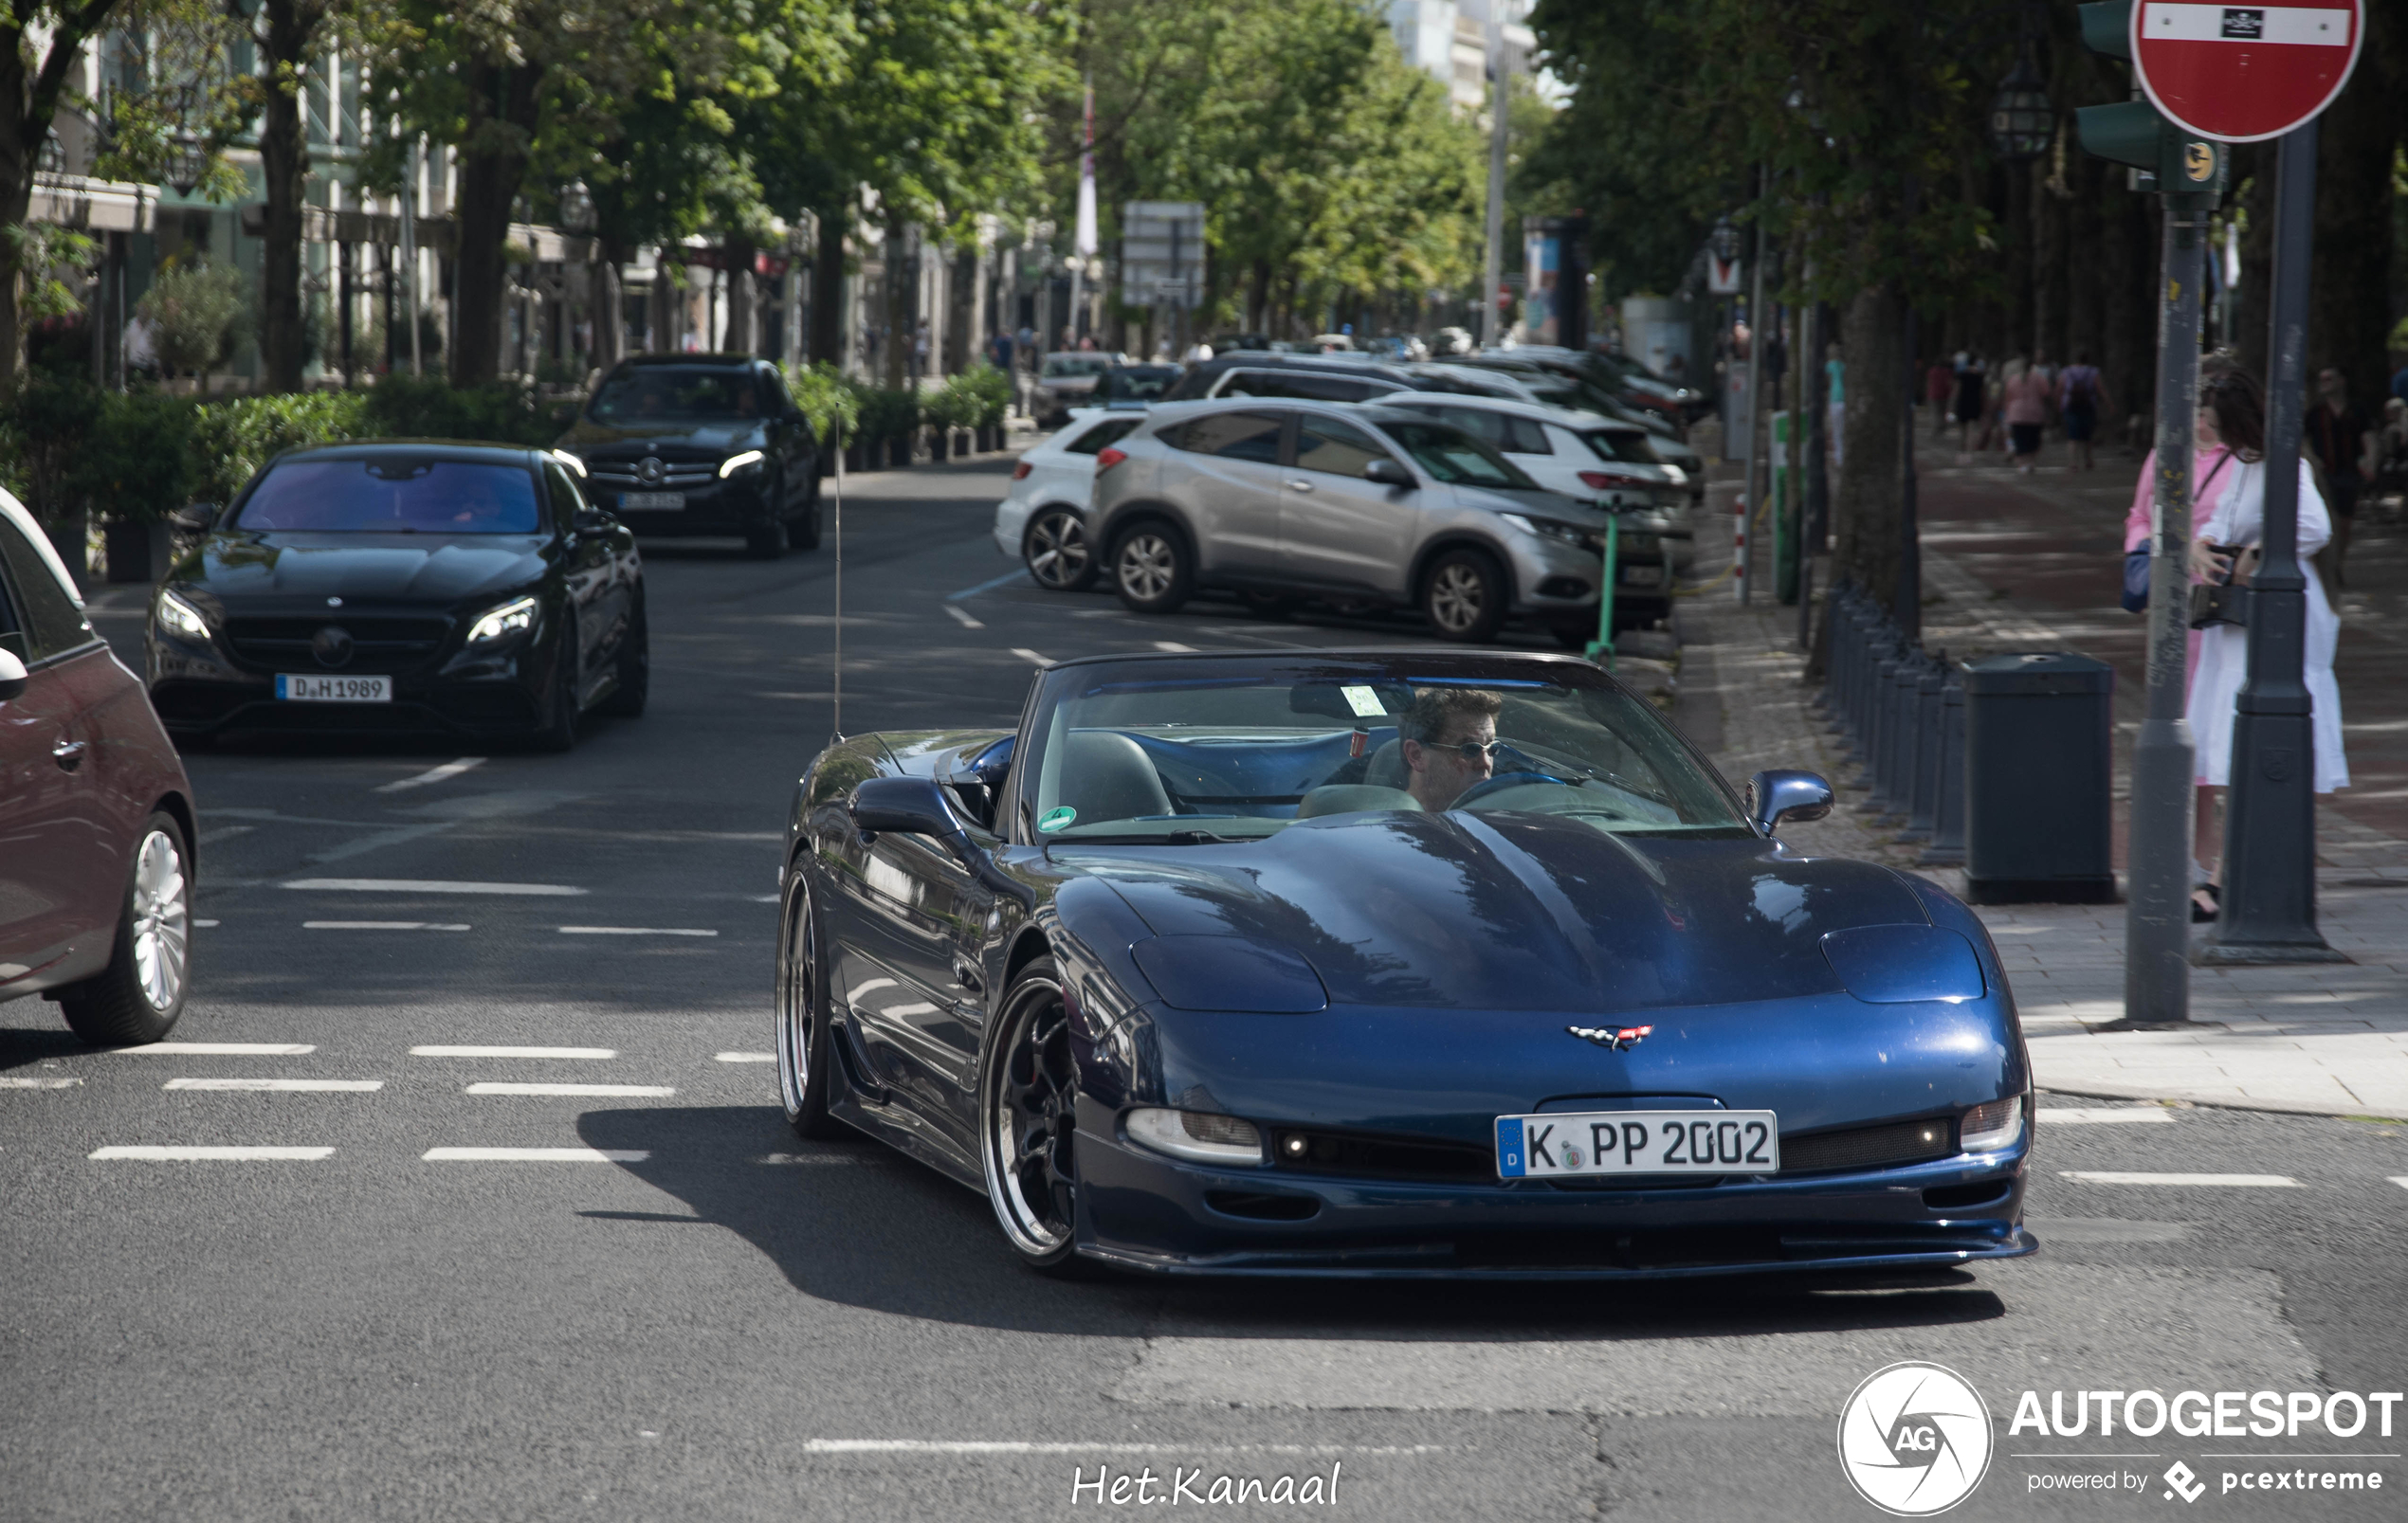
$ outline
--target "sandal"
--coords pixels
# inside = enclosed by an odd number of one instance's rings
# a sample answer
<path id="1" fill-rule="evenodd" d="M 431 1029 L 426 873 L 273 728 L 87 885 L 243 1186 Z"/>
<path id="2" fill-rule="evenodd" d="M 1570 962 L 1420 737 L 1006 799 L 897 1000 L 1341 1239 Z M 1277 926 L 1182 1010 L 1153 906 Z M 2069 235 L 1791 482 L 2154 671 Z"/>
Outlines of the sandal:
<path id="1" fill-rule="evenodd" d="M 2195 924 L 2215 922 L 2218 917 L 2220 907 L 2220 896 L 2218 885 L 2212 883 L 2195 885 L 2190 905 L 2190 921 Z M 2204 896 L 2207 901 L 2204 905 L 2199 902 L 2199 896 Z"/>

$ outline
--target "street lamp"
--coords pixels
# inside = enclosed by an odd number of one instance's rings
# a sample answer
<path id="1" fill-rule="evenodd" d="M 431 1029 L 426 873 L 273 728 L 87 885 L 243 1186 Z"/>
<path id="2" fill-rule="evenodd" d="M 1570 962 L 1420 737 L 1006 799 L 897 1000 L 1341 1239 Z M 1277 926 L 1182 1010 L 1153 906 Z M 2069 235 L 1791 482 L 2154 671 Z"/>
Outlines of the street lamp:
<path id="1" fill-rule="evenodd" d="M 166 182 L 183 197 L 190 198 L 207 175 L 210 156 L 199 136 L 188 127 L 178 127 L 172 135 L 164 171 Z"/>
<path id="2" fill-rule="evenodd" d="M 1728 217 L 1719 218 L 1709 236 L 1708 245 L 1716 257 L 1726 263 L 1735 260 L 1741 252 L 1741 235 Z"/>
<path id="3" fill-rule="evenodd" d="M 562 227 L 569 232 L 581 235 L 590 233 L 596 225 L 596 209 L 589 189 L 581 179 L 574 179 L 560 189 L 557 199 Z"/>
<path id="4" fill-rule="evenodd" d="M 2024 7 L 2017 63 L 1999 87 L 1989 107 L 1988 127 L 1994 153 L 2009 163 L 2027 162 L 2048 152 L 2054 138 L 2055 123 L 2053 107 L 2034 57 L 2034 26 L 2032 7 Z"/>

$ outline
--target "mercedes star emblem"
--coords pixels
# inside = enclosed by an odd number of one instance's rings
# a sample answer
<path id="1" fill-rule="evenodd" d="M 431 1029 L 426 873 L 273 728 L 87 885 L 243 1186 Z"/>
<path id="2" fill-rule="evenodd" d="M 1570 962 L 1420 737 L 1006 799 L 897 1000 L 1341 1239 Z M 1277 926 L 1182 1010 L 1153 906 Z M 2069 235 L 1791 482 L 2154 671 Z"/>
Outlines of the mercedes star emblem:
<path id="1" fill-rule="evenodd" d="M 313 655 L 323 667 L 337 668 L 346 665 L 353 656 L 355 648 L 354 637 L 340 626 L 327 626 L 320 628 L 312 641 Z"/>
<path id="2" fill-rule="evenodd" d="M 664 462 L 656 456 L 648 456 L 637 462 L 636 473 L 639 480 L 648 484 L 661 482 L 666 473 Z"/>

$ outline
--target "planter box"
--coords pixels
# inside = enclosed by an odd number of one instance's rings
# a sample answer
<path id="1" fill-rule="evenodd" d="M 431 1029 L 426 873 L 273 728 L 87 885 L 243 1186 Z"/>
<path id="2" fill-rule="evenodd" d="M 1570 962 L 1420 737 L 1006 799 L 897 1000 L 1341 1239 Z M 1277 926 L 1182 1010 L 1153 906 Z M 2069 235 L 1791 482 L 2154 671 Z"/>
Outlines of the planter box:
<path id="1" fill-rule="evenodd" d="M 845 466 L 848 471 L 857 474 L 868 469 L 867 446 L 857 440 L 845 446 L 844 453 Z"/>
<path id="2" fill-rule="evenodd" d="M 976 446 L 971 432 L 967 430 L 955 430 L 952 435 L 954 442 L 954 454 L 965 457 L 976 451 Z"/>
<path id="3" fill-rule="evenodd" d="M 173 529 L 169 523 L 111 520 L 102 524 L 107 566 L 106 580 L 113 584 L 125 583 L 153 584 L 162 578 L 173 560 Z"/>
<path id="4" fill-rule="evenodd" d="M 895 437 L 885 442 L 888 458 L 887 463 L 892 468 L 901 469 L 909 467 L 913 462 L 913 441 L 908 434 Z"/>
<path id="5" fill-rule="evenodd" d="M 932 462 L 943 462 L 948 459 L 950 443 L 952 436 L 948 430 L 937 429 L 930 433 L 930 450 Z"/>

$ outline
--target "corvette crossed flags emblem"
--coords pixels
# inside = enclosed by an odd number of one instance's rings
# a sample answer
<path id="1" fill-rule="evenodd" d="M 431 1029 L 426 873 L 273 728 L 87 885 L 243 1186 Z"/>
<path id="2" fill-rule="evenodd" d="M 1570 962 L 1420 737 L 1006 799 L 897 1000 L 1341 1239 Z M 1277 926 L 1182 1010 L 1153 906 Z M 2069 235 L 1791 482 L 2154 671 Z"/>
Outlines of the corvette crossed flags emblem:
<path id="1" fill-rule="evenodd" d="M 1652 1024 L 1612 1028 L 1593 1028 L 1574 1025 L 1566 1027 L 1567 1032 L 1612 1050 L 1627 1050 L 1652 1032 Z"/>

